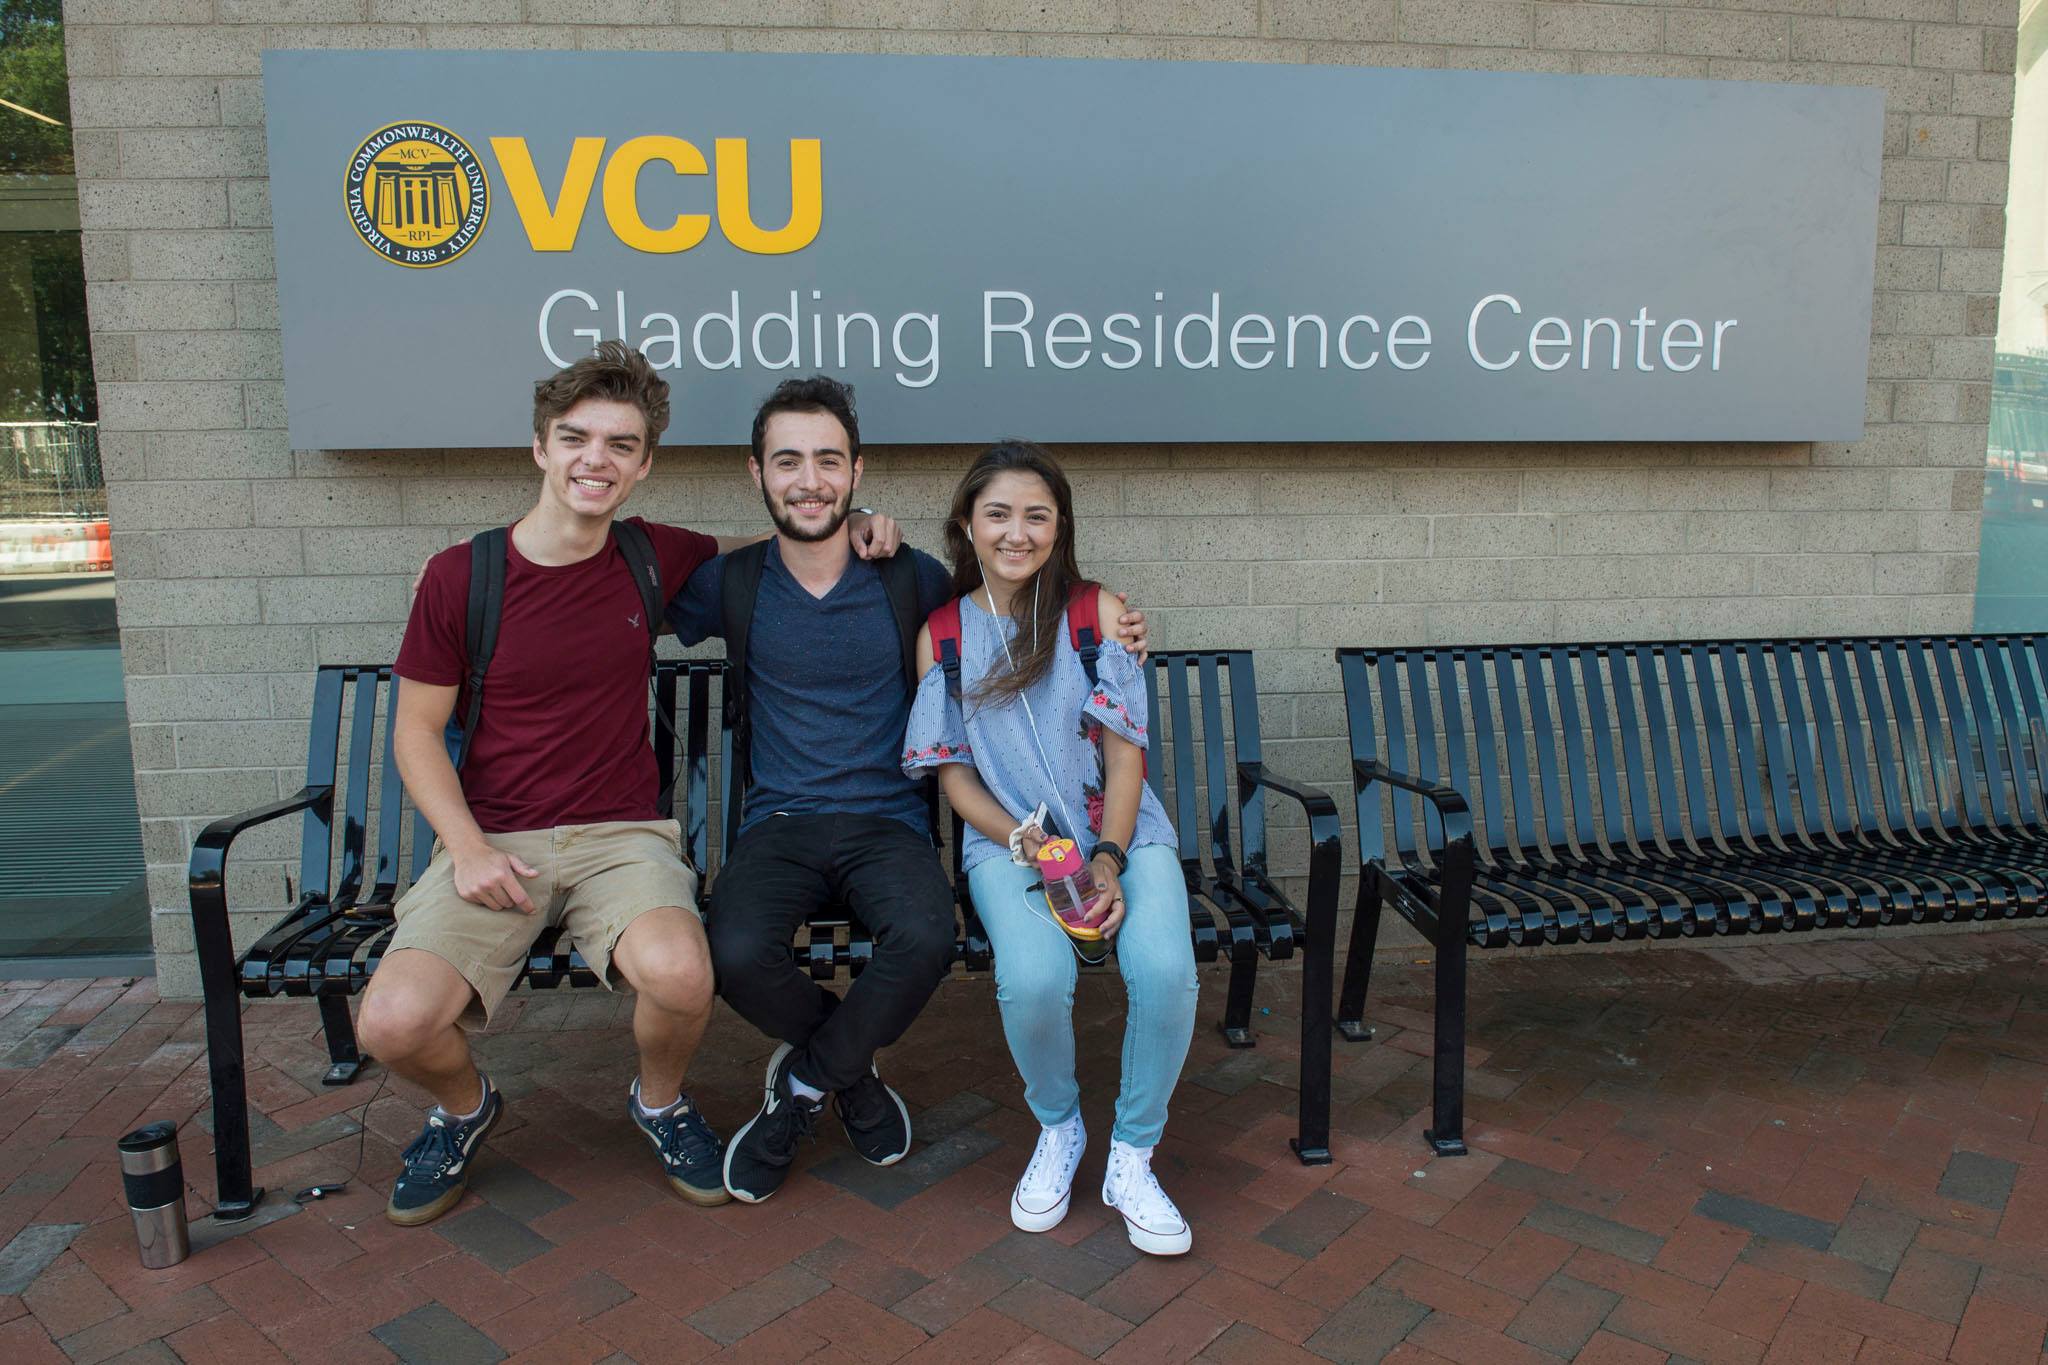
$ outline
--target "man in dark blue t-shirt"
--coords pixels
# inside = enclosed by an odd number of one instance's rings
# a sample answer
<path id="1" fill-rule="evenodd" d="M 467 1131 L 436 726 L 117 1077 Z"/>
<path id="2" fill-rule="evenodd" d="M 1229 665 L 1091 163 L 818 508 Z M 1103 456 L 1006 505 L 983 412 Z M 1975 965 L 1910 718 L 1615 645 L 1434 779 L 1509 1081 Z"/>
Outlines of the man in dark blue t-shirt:
<path id="1" fill-rule="evenodd" d="M 892 1164 L 911 1147 L 908 1109 L 875 1070 L 874 1053 L 904 1034 L 950 966 L 955 930 L 952 890 L 930 838 L 925 786 L 903 774 L 899 759 L 912 695 L 899 628 L 878 565 L 853 555 L 845 523 L 861 471 L 858 421 L 850 387 L 820 376 L 782 383 L 755 415 L 749 465 L 777 531 L 766 552 L 745 649 L 750 776 L 740 834 L 717 879 L 707 927 L 719 989 L 733 1007 L 763 1032 L 784 1040 L 769 1062 L 762 1108 L 727 1145 L 724 1175 L 733 1197 L 755 1203 L 776 1192 L 830 1093 L 854 1149 L 874 1165 Z M 795 932 L 814 908 L 829 902 L 843 903 L 874 939 L 872 960 L 841 999 L 798 968 L 790 949 Z M 701 567 L 669 607 L 668 620 L 685 646 L 728 633 L 723 604 L 725 559 Z M 946 568 L 913 549 L 919 620 L 954 596 Z M 1142 615 L 1125 616 L 1119 634 L 1142 648 Z"/>

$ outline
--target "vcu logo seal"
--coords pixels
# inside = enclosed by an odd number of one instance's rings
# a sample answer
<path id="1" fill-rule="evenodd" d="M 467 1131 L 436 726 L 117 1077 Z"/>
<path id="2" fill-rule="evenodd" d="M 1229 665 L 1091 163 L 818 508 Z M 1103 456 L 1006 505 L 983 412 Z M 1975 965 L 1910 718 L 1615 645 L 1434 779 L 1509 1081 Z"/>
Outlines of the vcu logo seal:
<path id="1" fill-rule="evenodd" d="M 440 125 L 415 121 L 390 124 L 367 137 L 348 159 L 344 186 L 346 207 L 357 234 L 373 250 L 393 262 L 413 269 L 438 266 L 459 257 L 479 236 L 489 216 L 489 185 L 479 158 L 464 140 Z"/>

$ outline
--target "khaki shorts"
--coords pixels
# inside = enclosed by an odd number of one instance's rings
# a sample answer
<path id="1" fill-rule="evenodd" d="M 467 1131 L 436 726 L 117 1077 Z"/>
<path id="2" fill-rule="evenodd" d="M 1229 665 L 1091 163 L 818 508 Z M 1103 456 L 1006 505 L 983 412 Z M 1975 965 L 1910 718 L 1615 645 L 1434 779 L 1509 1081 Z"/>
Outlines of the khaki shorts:
<path id="1" fill-rule="evenodd" d="M 487 1023 L 511 988 L 542 930 L 561 925 L 608 990 L 627 989 L 611 967 L 612 951 L 623 932 L 641 913 L 673 905 L 698 913 L 698 875 L 681 857 L 681 829 L 675 820 L 647 822 L 614 822 L 485 835 L 490 844 L 537 869 L 538 876 L 520 880 L 537 913 L 496 910 L 461 899 L 454 889 L 452 859 L 437 841 L 429 867 L 395 906 L 396 928 L 385 952 L 419 948 L 444 959 L 473 987 L 476 998 L 459 1020 L 472 1030 Z"/>

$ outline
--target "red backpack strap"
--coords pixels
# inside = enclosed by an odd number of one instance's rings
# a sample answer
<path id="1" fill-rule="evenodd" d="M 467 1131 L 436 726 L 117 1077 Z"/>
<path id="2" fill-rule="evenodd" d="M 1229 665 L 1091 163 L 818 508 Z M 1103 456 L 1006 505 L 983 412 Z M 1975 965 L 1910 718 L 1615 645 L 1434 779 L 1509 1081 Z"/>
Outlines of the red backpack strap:
<path id="1" fill-rule="evenodd" d="M 1098 682 L 1098 652 L 1102 641 L 1099 618 L 1099 584 L 1083 580 L 1071 586 L 1066 613 L 1070 641 L 1079 656 L 1091 688 Z"/>
<path id="2" fill-rule="evenodd" d="M 927 626 L 931 633 L 934 656 L 944 671 L 948 693 L 957 703 L 961 696 L 960 667 L 960 650 L 962 634 L 960 599 L 956 597 L 935 610 L 928 617 Z"/>

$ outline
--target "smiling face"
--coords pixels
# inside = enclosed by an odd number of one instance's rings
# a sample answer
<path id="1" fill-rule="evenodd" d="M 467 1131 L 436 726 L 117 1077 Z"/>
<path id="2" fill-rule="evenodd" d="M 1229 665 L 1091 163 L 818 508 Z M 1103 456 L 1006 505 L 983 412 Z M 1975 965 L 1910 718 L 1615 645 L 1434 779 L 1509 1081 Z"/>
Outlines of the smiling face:
<path id="1" fill-rule="evenodd" d="M 976 499 L 965 527 L 985 575 L 1000 591 L 1027 584 L 1053 554 L 1060 537 L 1059 514 L 1052 489 L 1036 473 L 1011 469 L 993 477 Z"/>
<path id="2" fill-rule="evenodd" d="M 781 533 L 796 541 L 815 542 L 829 539 L 841 530 L 860 480 L 861 458 L 848 453 L 851 443 L 841 422 L 828 412 L 776 412 L 764 427 L 761 458 L 748 461 L 772 521 Z"/>
<path id="3" fill-rule="evenodd" d="M 536 438 L 533 445 L 534 460 L 544 473 L 542 503 L 552 503 L 575 517 L 608 521 L 652 468 L 644 415 L 634 405 L 613 400 L 593 398 L 583 400 L 549 423 L 545 439 Z"/>

